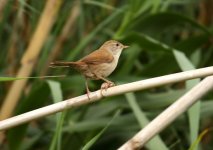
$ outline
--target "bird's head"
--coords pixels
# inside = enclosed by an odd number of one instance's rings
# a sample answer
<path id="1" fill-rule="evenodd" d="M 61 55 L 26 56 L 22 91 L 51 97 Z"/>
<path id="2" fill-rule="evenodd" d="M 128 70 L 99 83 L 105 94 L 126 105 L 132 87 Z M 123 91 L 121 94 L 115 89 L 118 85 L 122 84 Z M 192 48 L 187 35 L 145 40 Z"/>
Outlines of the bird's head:
<path id="1" fill-rule="evenodd" d="M 109 51 L 114 55 L 120 55 L 123 49 L 127 48 L 130 46 L 126 46 L 119 42 L 114 40 L 111 40 L 107 41 L 100 47 Z"/>

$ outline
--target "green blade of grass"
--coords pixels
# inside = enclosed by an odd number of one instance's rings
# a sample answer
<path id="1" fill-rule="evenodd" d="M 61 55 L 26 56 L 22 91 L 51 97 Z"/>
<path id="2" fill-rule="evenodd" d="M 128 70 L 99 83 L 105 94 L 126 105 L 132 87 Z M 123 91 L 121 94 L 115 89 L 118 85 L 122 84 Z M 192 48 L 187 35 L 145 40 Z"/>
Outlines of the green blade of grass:
<path id="1" fill-rule="evenodd" d="M 54 135 L 52 139 L 51 144 L 49 149 L 51 150 L 55 150 L 56 149 L 60 150 L 61 144 L 62 128 L 64 121 L 65 115 L 66 115 L 65 111 L 61 113 L 57 113 L 56 118 L 57 126 L 56 124 L 56 129 L 54 133 Z M 53 98 L 54 102 L 56 103 L 63 100 L 62 92 L 60 83 L 55 81 L 48 80 L 47 82 L 50 88 Z"/>
<path id="2" fill-rule="evenodd" d="M 198 137 L 191 145 L 189 149 L 190 150 L 195 150 L 199 143 L 203 138 L 209 131 L 209 129 L 206 129 L 202 132 L 201 133 Z"/>
<path id="3" fill-rule="evenodd" d="M 97 6 L 107 9 L 112 10 L 116 9 L 112 6 L 102 2 L 91 0 L 87 0 L 85 1 L 84 2 L 84 3 Z"/>
<path id="4" fill-rule="evenodd" d="M 197 139 L 199 129 L 200 111 L 200 101 L 199 101 L 193 105 L 188 111 L 189 118 L 190 134 L 190 139 L 191 143 Z M 185 55 L 185 54 L 177 50 L 173 50 L 173 53 L 179 65 L 183 72 L 184 71 L 195 69 L 195 68 L 191 62 L 188 59 Z M 200 80 L 198 79 L 194 79 L 192 80 L 186 81 L 186 87 L 188 90 L 195 86 L 195 85 L 199 83 Z M 195 145 L 194 150 L 198 149 L 197 148 Z"/>
<path id="5" fill-rule="evenodd" d="M 17 80 L 28 79 L 37 79 L 52 78 L 65 77 L 65 75 L 61 75 L 57 76 L 46 76 L 32 77 L 0 77 L 0 82 L 11 81 Z"/>
<path id="6" fill-rule="evenodd" d="M 121 112 L 119 109 L 118 112 L 117 110 L 113 117 L 101 131 L 94 137 L 88 142 L 86 144 L 82 149 L 83 150 L 89 150 L 92 146 L 100 137 L 107 129 L 115 119 L 117 117 L 118 117 Z"/>

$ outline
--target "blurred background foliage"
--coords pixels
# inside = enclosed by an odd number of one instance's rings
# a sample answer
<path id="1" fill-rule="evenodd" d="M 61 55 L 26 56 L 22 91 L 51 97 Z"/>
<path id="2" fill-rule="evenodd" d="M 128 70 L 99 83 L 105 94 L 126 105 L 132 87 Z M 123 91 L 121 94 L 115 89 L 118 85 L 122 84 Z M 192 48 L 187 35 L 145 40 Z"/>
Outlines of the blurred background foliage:
<path id="1" fill-rule="evenodd" d="M 213 0 L 121 0 L 58 0 L 62 3 L 56 8 L 54 4 L 51 10 L 58 9 L 54 21 L 40 49 L 39 55 L 32 60 L 34 62 L 33 69 L 29 76 L 68 75 L 64 78 L 44 79 L 30 79 L 21 91 L 21 95 L 14 111 L 13 115 L 19 114 L 66 99 L 85 94 L 84 78 L 73 70 L 64 68 L 54 69 L 47 67 L 50 62 L 56 60 L 67 60 L 72 61 L 77 60 L 96 49 L 106 40 L 114 39 L 130 46 L 121 56 L 117 69 L 108 79 L 120 84 L 197 68 L 212 66 L 213 61 Z M 107 98 L 102 101 L 84 106 L 69 109 L 64 112 L 45 117 L 11 129 L 6 132 L 6 137 L 1 142 L 1 149 L 23 150 L 32 149 L 44 150 L 49 149 L 67 149 L 76 150 L 80 149 L 107 150 L 116 149 L 130 138 L 142 128 L 151 120 L 198 82 L 200 80 L 192 80 L 148 90 Z M 29 43 L 38 41 L 31 41 L 47 3 L 55 0 L 0 0 L 0 76 L 15 77 L 21 65 L 21 61 L 26 53 Z M 181 116 L 174 122 L 146 145 L 144 149 L 157 150 L 170 149 L 174 150 L 197 149 L 210 150 L 213 146 L 212 118 L 213 114 L 213 96 L 212 92 L 203 98 L 201 102 L 192 107 L 188 112 Z M 3 108 L 3 103 L 8 93 L 11 89 L 12 82 L 0 82 L 0 104 Z M 90 81 L 91 90 L 98 90 L 102 81 Z M 198 137 L 203 131 L 207 131 L 200 142 Z"/>

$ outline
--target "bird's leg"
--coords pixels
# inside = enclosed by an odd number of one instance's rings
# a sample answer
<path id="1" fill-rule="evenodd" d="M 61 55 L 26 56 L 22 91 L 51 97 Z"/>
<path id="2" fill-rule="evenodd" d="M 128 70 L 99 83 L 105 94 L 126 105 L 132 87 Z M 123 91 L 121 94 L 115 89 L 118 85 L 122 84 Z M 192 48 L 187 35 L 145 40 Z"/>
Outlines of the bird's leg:
<path id="1" fill-rule="evenodd" d="M 86 88 L 86 92 L 88 93 L 86 93 L 89 100 L 90 100 L 89 93 L 90 95 L 90 91 L 88 85 L 88 79 L 86 78 L 85 84 Z"/>
<path id="2" fill-rule="evenodd" d="M 104 81 L 108 84 L 110 85 L 110 87 L 115 85 L 114 82 L 110 81 L 103 77 L 99 76 L 97 76 L 98 78 L 103 80 Z"/>
<path id="3" fill-rule="evenodd" d="M 101 87 L 101 93 L 103 89 L 106 90 L 111 87 L 116 85 L 113 83 L 115 82 L 110 81 L 103 77 L 99 76 L 97 76 L 98 78 L 103 80 L 104 81 L 106 82 L 102 84 Z"/>

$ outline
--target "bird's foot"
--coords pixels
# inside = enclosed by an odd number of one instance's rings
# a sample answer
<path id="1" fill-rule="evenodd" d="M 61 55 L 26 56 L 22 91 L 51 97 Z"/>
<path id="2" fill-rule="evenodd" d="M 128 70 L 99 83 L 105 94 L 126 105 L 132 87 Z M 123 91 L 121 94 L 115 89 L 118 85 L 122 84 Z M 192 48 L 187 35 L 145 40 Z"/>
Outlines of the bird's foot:
<path id="1" fill-rule="evenodd" d="M 101 93 L 104 89 L 105 91 L 109 88 L 115 86 L 115 83 L 111 82 L 104 82 L 101 86 Z"/>

